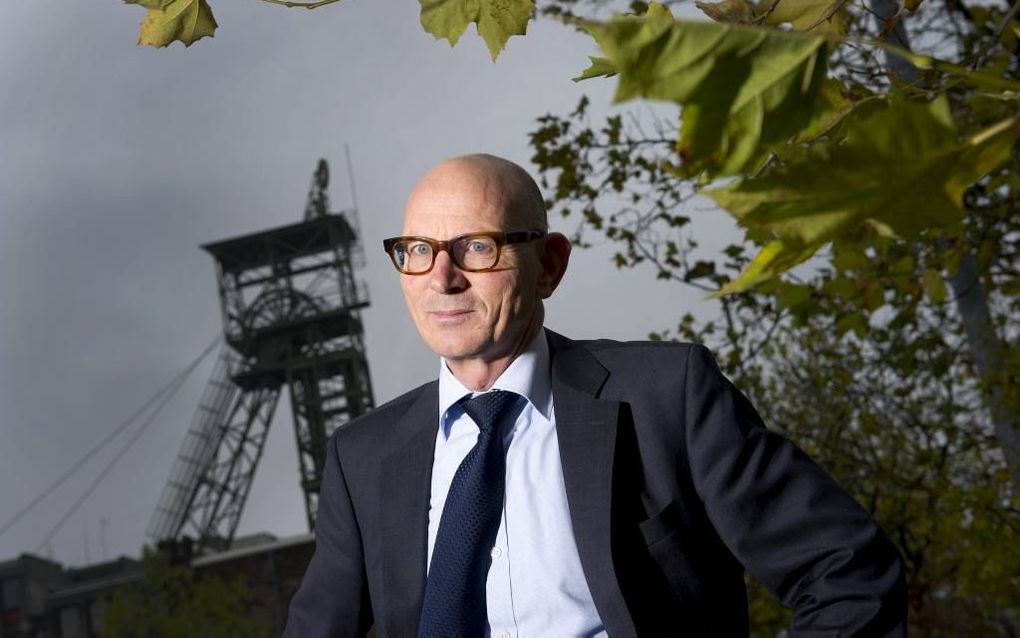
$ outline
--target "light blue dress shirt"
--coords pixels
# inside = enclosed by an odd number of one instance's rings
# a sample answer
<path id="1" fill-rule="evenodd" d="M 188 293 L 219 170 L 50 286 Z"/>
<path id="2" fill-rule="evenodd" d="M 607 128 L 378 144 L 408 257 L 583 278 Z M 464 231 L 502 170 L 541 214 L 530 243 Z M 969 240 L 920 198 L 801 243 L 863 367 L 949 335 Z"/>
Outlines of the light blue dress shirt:
<path id="1" fill-rule="evenodd" d="M 495 382 L 492 388 L 513 391 L 529 400 L 504 440 L 506 451 L 506 488 L 503 514 L 492 556 L 486 589 L 490 636 L 522 638 L 534 636 L 606 636 L 585 579 L 573 535 L 559 453 L 551 386 L 551 370 L 548 344 L 543 330 Z M 439 428 L 434 455 L 428 529 L 428 558 L 430 564 L 439 522 L 454 473 L 477 439 L 478 427 L 456 403 L 466 395 L 477 395 L 458 381 L 442 361 L 439 378 Z"/>

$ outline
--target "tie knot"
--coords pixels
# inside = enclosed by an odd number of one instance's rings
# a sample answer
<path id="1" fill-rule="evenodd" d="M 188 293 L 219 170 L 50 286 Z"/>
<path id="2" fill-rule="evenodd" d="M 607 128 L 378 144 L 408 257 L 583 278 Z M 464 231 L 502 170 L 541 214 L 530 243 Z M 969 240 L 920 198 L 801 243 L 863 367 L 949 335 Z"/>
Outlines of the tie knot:
<path id="1" fill-rule="evenodd" d="M 487 434 L 500 423 L 521 396 L 513 392 L 496 389 L 463 401 L 462 405 L 466 414 L 476 423 L 483 434 Z"/>

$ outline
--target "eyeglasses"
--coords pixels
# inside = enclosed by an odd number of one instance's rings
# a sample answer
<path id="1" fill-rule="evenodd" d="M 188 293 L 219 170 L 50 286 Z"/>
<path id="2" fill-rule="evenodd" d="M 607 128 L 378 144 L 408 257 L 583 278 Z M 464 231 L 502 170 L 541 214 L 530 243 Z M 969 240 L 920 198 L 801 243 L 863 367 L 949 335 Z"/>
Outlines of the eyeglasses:
<path id="1" fill-rule="evenodd" d="M 441 250 L 446 250 L 454 264 L 460 269 L 467 272 L 477 272 L 491 270 L 498 264 L 501 247 L 508 244 L 522 243 L 543 237 L 546 233 L 540 229 L 508 232 L 479 232 L 460 235 L 446 241 L 442 241 L 420 236 L 404 236 L 385 239 L 383 245 L 386 252 L 399 272 L 410 275 L 419 275 L 429 273 L 434 265 L 436 256 Z"/>

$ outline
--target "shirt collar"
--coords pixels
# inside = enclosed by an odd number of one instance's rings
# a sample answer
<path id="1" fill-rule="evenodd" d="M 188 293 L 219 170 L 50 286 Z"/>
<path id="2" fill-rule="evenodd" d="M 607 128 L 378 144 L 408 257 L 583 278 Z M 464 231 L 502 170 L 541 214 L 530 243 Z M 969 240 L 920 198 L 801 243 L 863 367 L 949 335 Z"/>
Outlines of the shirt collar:
<path id="1" fill-rule="evenodd" d="M 525 350 L 514 359 L 508 367 L 495 381 L 492 388 L 511 391 L 525 397 L 531 405 L 547 419 L 551 419 L 552 406 L 550 357 L 548 342 L 543 328 Z M 439 417 L 445 436 L 449 436 L 449 425 L 452 420 L 447 418 L 447 412 L 466 395 L 477 394 L 462 384 L 447 367 L 445 360 L 441 360 L 439 379 Z"/>

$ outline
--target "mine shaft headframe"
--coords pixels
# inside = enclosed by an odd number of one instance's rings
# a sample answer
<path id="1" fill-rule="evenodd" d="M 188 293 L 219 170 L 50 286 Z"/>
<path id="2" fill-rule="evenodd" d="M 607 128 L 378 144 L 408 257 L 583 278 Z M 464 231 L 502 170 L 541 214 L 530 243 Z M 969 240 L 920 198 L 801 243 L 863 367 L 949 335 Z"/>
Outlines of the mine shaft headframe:
<path id="1" fill-rule="evenodd" d="M 374 407 L 360 311 L 369 305 L 367 289 L 354 275 L 362 245 L 356 225 L 356 209 L 343 213 L 329 213 L 329 168 L 321 159 L 312 180 L 304 221 L 218 241 L 202 247 L 215 258 L 227 349 L 213 374 L 150 527 L 150 535 L 158 541 L 191 537 L 198 552 L 228 548 L 233 540 L 281 393 L 289 392 L 299 459 L 300 484 L 304 493 L 309 527 L 314 526 L 328 437 L 337 428 Z"/>

